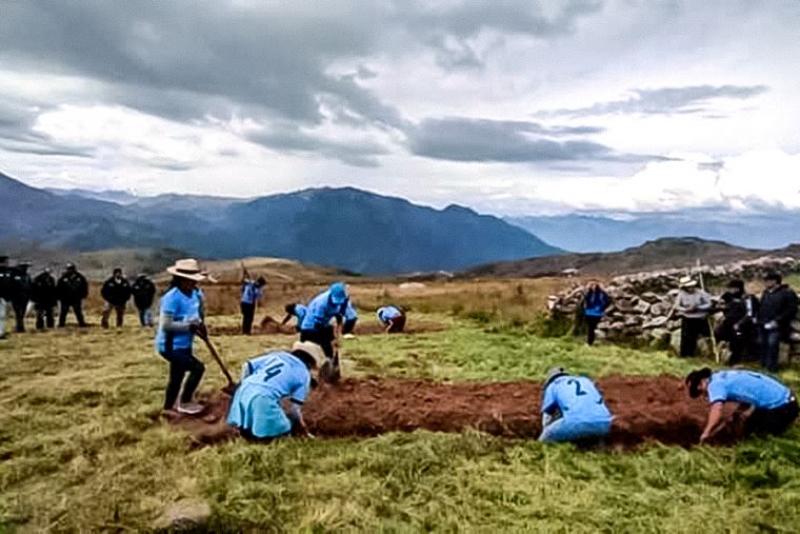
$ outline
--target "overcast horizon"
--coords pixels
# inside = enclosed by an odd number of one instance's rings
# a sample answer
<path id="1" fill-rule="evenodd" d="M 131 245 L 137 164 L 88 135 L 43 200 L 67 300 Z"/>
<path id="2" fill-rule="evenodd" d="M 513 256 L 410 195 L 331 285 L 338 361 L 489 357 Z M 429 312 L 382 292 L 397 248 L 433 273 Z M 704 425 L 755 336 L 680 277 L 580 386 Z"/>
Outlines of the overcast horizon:
<path id="1" fill-rule="evenodd" d="M 800 209 L 800 68 L 800 1 L 653 2 L 582 0 L 557 1 L 435 2 L 412 1 L 295 3 L 236 0 L 216 3 L 2 2 L 0 24 L 0 171 L 36 187 L 126 190 L 145 195 L 173 192 L 250 198 L 308 188 L 351 186 L 440 208 L 453 203 L 496 215 L 535 215 L 577 212 L 615 215 L 697 209 L 758 213 Z"/>

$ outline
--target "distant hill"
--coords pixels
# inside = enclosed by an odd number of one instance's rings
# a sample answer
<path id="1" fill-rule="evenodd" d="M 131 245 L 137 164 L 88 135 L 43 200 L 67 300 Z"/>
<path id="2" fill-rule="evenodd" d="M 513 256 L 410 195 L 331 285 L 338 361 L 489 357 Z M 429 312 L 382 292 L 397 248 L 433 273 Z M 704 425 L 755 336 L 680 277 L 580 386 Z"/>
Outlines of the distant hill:
<path id="1" fill-rule="evenodd" d="M 572 214 L 560 216 L 506 218 L 507 221 L 531 232 L 554 246 L 575 252 L 613 252 L 636 246 L 646 241 L 673 236 L 695 236 L 709 240 L 724 241 L 741 247 L 774 249 L 800 240 L 798 225 L 800 211 L 776 211 L 759 214 L 700 209 L 690 209 L 674 213 L 637 214 L 623 220 L 591 215 Z"/>
<path id="2" fill-rule="evenodd" d="M 86 196 L 81 190 L 56 194 L 28 186 L 0 173 L 0 204 L 10 207 L 4 215 L 9 224 L 0 225 L 0 241 L 27 240 L 46 246 L 68 250 L 91 251 L 112 248 L 139 249 L 178 249 L 203 258 L 238 258 L 248 256 L 282 257 L 318 265 L 329 265 L 359 273 L 382 274 L 418 271 L 457 270 L 486 262 L 555 254 L 561 251 L 527 232 L 492 216 L 480 215 L 466 208 L 453 205 L 441 210 L 415 205 L 403 199 L 383 196 L 351 188 L 323 188 L 245 200 L 184 195 L 162 195 L 120 204 Z"/>
<path id="3" fill-rule="evenodd" d="M 710 241 L 692 237 L 685 238 L 665 238 L 647 242 L 643 245 L 614 253 L 567 254 L 543 258 L 534 258 L 518 261 L 492 263 L 467 270 L 462 275 L 470 277 L 531 277 L 557 275 L 568 269 L 578 269 L 581 274 L 601 277 L 664 269 L 690 267 L 694 265 L 698 259 L 707 264 L 718 264 L 756 258 L 771 253 L 781 256 L 800 256 L 800 244 L 774 251 L 767 251 L 738 247 L 719 241 Z"/>

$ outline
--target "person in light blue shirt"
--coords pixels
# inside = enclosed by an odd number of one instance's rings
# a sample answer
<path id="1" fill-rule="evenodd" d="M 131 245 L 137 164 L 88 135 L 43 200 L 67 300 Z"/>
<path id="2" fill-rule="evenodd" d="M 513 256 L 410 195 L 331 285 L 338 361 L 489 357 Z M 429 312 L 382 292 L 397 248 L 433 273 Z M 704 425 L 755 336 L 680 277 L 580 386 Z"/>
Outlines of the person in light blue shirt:
<path id="1" fill-rule="evenodd" d="M 587 443 L 600 441 L 611 432 L 612 416 L 601 393 L 589 378 L 567 374 L 563 368 L 555 368 L 550 370 L 544 385 L 544 393 L 541 409 L 543 430 L 538 440 L 545 442 L 574 442 Z"/>
<path id="2" fill-rule="evenodd" d="M 291 352 L 275 351 L 250 360 L 244 364 L 241 382 L 232 399 L 227 419 L 228 424 L 239 429 L 244 437 L 260 440 L 268 440 L 289 434 L 294 429 L 306 436 L 311 436 L 302 415 L 302 406 L 316 382 L 311 375 L 311 371 L 317 367 L 317 361 L 325 357 L 321 347 L 309 342 L 298 342 L 293 347 Z M 286 413 L 281 404 L 284 399 L 289 399 L 289 409 Z"/>
<path id="3" fill-rule="evenodd" d="M 358 314 L 352 299 L 348 298 L 348 302 L 344 314 L 344 322 L 342 328 L 342 335 L 352 335 L 358 320 Z"/>
<path id="4" fill-rule="evenodd" d="M 798 404 L 795 394 L 778 380 L 768 375 L 748 370 L 735 369 L 712 372 L 709 367 L 691 372 L 686 379 L 686 384 L 692 399 L 706 393 L 711 406 L 705 428 L 700 439 L 701 444 L 710 441 L 724 428 L 738 419 L 744 421 L 744 434 L 780 434 L 786 431 L 798 416 Z M 723 409 L 725 403 L 736 403 L 737 409 L 729 419 L 724 418 Z"/>
<path id="5" fill-rule="evenodd" d="M 197 283 L 205 279 L 195 259 L 182 259 L 166 270 L 174 276 L 171 286 L 161 299 L 160 304 L 159 324 L 155 340 L 156 351 L 170 364 L 169 379 L 165 394 L 164 410 L 168 415 L 174 411 L 186 414 L 197 414 L 203 410 L 202 406 L 192 401 L 204 373 L 204 364 L 193 355 L 193 341 L 195 334 L 205 339 L 208 334 L 203 322 L 203 311 L 202 294 L 197 287 Z M 184 377 L 188 372 L 188 377 L 184 384 Z M 180 393 L 180 403 L 176 402 Z"/>
<path id="6" fill-rule="evenodd" d="M 242 315 L 242 333 L 246 335 L 250 335 L 252 331 L 252 327 L 255 316 L 257 306 L 263 295 L 263 287 L 268 283 L 263 276 L 259 276 L 256 280 L 252 280 L 249 273 L 242 262 L 242 279 L 240 304 L 240 308 Z"/>
<path id="7" fill-rule="evenodd" d="M 292 317 L 296 317 L 296 330 L 299 332 L 307 311 L 307 307 L 300 303 L 290 303 L 285 306 L 286 315 L 280 325 L 286 325 Z"/>
<path id="8" fill-rule="evenodd" d="M 404 312 L 397 307 L 392 305 L 388 305 L 380 308 L 377 311 L 377 316 L 386 333 L 400 333 L 404 330 L 406 322 L 406 316 Z"/>
<path id="9" fill-rule="evenodd" d="M 341 325 L 344 316 L 349 302 L 349 295 L 345 284 L 340 281 L 331 285 L 329 289 L 316 296 L 308 305 L 307 312 L 301 324 L 300 331 L 300 341 L 310 341 L 321 346 L 327 358 L 333 358 L 334 352 L 334 341 L 337 337 L 337 333 L 331 323 L 335 318 L 337 325 Z"/>

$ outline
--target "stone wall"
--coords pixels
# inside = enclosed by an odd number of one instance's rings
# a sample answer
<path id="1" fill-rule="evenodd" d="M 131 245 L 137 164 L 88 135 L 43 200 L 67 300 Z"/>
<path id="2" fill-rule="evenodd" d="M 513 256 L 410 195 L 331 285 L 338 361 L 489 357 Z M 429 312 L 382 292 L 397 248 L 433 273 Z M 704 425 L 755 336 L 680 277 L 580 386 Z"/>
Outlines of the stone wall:
<path id="1" fill-rule="evenodd" d="M 707 287 L 723 287 L 731 278 L 740 278 L 747 281 L 761 279 L 768 271 L 776 271 L 786 275 L 800 272 L 800 260 L 793 258 L 764 257 L 759 259 L 714 266 L 701 266 L 691 269 L 677 269 L 666 271 L 648 272 L 616 277 L 604 287 L 613 301 L 598 329 L 598 339 L 622 342 L 643 342 L 656 347 L 680 346 L 680 319 L 675 315 L 670 317 L 678 291 L 679 279 L 690 274 L 697 279 L 701 273 Z M 548 308 L 553 317 L 566 318 L 578 317 L 584 288 L 575 284 L 573 287 L 548 298 Z M 800 357 L 800 315 L 793 324 L 794 356 Z M 710 353 L 710 343 L 705 342 L 701 348 L 702 352 Z M 721 308 L 718 295 L 711 294 L 717 308 Z M 714 321 L 721 319 L 721 311 L 714 315 Z"/>

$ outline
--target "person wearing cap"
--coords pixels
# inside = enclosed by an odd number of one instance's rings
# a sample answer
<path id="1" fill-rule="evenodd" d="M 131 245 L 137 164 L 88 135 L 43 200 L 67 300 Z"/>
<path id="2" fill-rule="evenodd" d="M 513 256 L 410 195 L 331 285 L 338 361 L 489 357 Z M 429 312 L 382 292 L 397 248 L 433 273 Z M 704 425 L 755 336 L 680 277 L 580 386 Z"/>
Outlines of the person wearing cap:
<path id="1" fill-rule="evenodd" d="M 610 433 L 613 418 L 601 393 L 591 379 L 583 376 L 570 375 L 561 367 L 549 370 L 545 383 L 541 409 L 543 429 L 538 441 L 547 442 L 576 442 L 587 443 L 600 441 Z"/>
<path id="2" fill-rule="evenodd" d="M 346 285 L 341 282 L 335 282 L 328 289 L 317 295 L 308 305 L 308 309 L 301 325 L 300 337 L 301 341 L 310 341 L 321 346 L 329 359 L 334 357 L 334 340 L 339 336 L 330 321 L 335 319 L 337 323 L 337 330 L 340 328 L 349 302 L 349 297 Z"/>
<path id="3" fill-rule="evenodd" d="M 157 289 L 153 281 L 145 274 L 139 274 L 135 280 L 131 287 L 131 291 L 135 306 L 137 309 L 141 327 L 149 327 L 153 326 L 153 321 L 151 308 L 154 300 Z"/>
<path id="4" fill-rule="evenodd" d="M 378 309 L 376 313 L 379 321 L 384 328 L 384 332 L 389 333 L 400 333 L 404 330 L 406 322 L 406 314 L 399 308 L 392 305 L 388 305 Z"/>
<path id="5" fill-rule="evenodd" d="M 132 293 L 130 284 L 126 277 L 123 276 L 123 272 L 121 268 L 114 268 L 112 276 L 105 281 L 101 289 L 101 295 L 105 301 L 101 321 L 102 328 L 109 328 L 109 319 L 112 309 L 116 314 L 116 328 L 123 327 L 124 315 L 127 303 L 130 298 Z"/>
<path id="6" fill-rule="evenodd" d="M 173 276 L 171 287 L 161 298 L 160 305 L 159 324 L 155 340 L 156 349 L 161 356 L 169 362 L 169 378 L 165 393 L 164 409 L 166 413 L 176 412 L 193 415 L 203 411 L 203 406 L 193 402 L 194 394 L 202 378 L 205 368 L 203 363 L 193 355 L 193 342 L 195 334 L 202 339 L 207 339 L 207 331 L 202 319 L 201 311 L 202 305 L 197 283 L 206 279 L 196 259 L 180 259 L 166 271 Z M 188 372 L 188 378 L 183 381 Z"/>
<path id="7" fill-rule="evenodd" d="M 320 346 L 310 342 L 296 342 L 290 352 L 272 352 L 250 360 L 243 365 L 242 379 L 232 399 L 227 419 L 228 424 L 239 429 L 240 433 L 249 439 L 268 440 L 287 435 L 294 430 L 306 436 L 311 437 L 302 414 L 302 406 L 316 382 L 311 376 L 311 372 L 325 356 Z M 288 413 L 282 407 L 283 399 L 288 399 Z"/>
<path id="8" fill-rule="evenodd" d="M 685 380 L 690 396 L 696 398 L 703 394 L 707 395 L 710 408 L 706 425 L 700 439 L 701 444 L 713 439 L 724 427 L 738 419 L 744 421 L 744 434 L 780 434 L 786 431 L 798 416 L 798 405 L 795 394 L 786 386 L 773 377 L 753 371 L 732 369 L 713 372 L 709 367 L 691 372 Z M 734 415 L 726 419 L 723 413 L 724 403 L 732 403 L 737 406 Z"/>
<path id="9" fill-rule="evenodd" d="M 711 298 L 708 293 L 698 288 L 698 282 L 688 275 L 680 280 L 680 289 L 676 303 L 676 310 L 681 317 L 681 333 L 680 356 L 685 357 L 692 357 L 696 355 L 698 339 L 702 336 L 706 337 L 710 336 L 710 329 L 708 319 L 712 306 Z"/>
<path id="10" fill-rule="evenodd" d="M 307 307 L 300 303 L 289 303 L 284 306 L 286 314 L 280 325 L 285 325 L 290 321 L 292 317 L 296 317 L 296 325 L 295 327 L 298 332 L 301 330 L 301 326 L 307 312 Z M 262 320 L 262 327 L 265 323 Z"/>
<path id="11" fill-rule="evenodd" d="M 257 306 L 263 295 L 263 288 L 267 283 L 265 278 L 262 275 L 255 280 L 251 279 L 250 274 L 242 263 L 243 274 L 242 275 L 241 289 L 240 308 L 242 315 L 242 333 L 246 335 L 250 335 L 252 331 L 252 327 Z"/>
<path id="12" fill-rule="evenodd" d="M 798 310 L 798 296 L 788 285 L 784 284 L 780 274 L 773 272 L 764 276 L 765 289 L 762 295 L 760 308 L 758 316 L 761 358 L 761 365 L 771 372 L 777 372 L 779 368 L 780 343 L 789 341 L 792 321 L 796 318 Z"/>
<path id="13" fill-rule="evenodd" d="M 8 256 L 0 256 L 0 339 L 5 339 L 7 334 L 6 333 L 5 326 L 7 314 L 7 303 L 9 299 L 9 294 L 11 290 L 11 274 L 8 265 Z"/>
<path id="14" fill-rule="evenodd" d="M 728 342 L 730 350 L 729 364 L 734 365 L 742 361 L 753 350 L 755 343 L 757 318 L 759 310 L 759 300 L 754 296 L 746 293 L 744 282 L 740 279 L 733 279 L 728 283 L 726 292 L 722 295 L 721 299 L 724 305 L 723 312 L 723 320 L 716 329 L 715 333 L 717 340 Z"/>
<path id="15" fill-rule="evenodd" d="M 36 314 L 36 329 L 41 330 L 54 327 L 54 309 L 57 303 L 56 281 L 49 268 L 46 268 L 34 278 L 31 285 L 31 300 L 33 301 Z"/>
<path id="16" fill-rule="evenodd" d="M 608 294 L 603 290 L 598 281 L 592 280 L 589 284 L 583 297 L 583 303 L 582 307 L 587 326 L 587 343 L 590 347 L 594 344 L 596 337 L 596 331 L 599 324 L 602 320 L 608 307 L 610 306 L 611 300 Z"/>
<path id="17" fill-rule="evenodd" d="M 60 307 L 58 327 L 65 327 L 68 311 L 72 309 L 80 327 L 86 327 L 82 307 L 82 301 L 88 297 L 88 283 L 84 275 L 79 272 L 73 263 L 67 263 L 64 273 L 59 277 L 56 288 Z"/>

